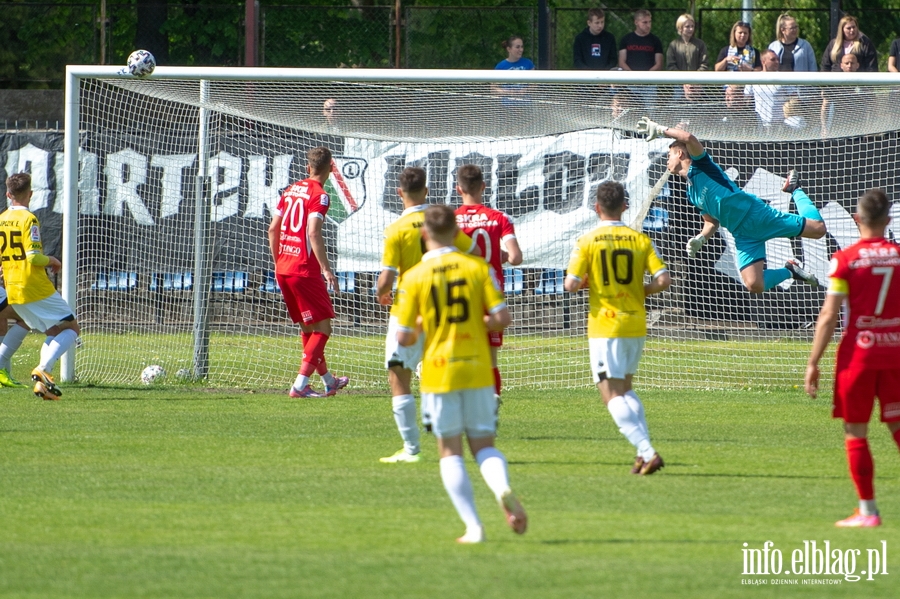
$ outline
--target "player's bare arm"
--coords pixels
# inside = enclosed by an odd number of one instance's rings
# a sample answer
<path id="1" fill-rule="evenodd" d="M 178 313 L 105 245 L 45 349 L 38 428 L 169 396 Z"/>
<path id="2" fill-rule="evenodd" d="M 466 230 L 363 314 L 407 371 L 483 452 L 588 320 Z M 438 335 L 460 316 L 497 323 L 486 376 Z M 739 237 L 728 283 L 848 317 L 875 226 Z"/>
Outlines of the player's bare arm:
<path id="1" fill-rule="evenodd" d="M 719 226 L 719 222 L 709 215 L 704 214 L 700 215 L 704 222 L 701 232 L 689 240 L 686 245 L 686 250 L 688 254 L 689 258 L 695 258 L 703 246 L 716 232 Z"/>
<path id="2" fill-rule="evenodd" d="M 514 237 L 503 242 L 505 249 L 501 252 L 502 263 L 508 263 L 513 266 L 516 266 L 522 263 L 523 257 L 521 250 L 517 241 Z"/>
<path id="3" fill-rule="evenodd" d="M 379 275 L 376 287 L 376 294 L 378 301 L 381 305 L 390 305 L 392 300 L 391 294 L 396 277 L 396 273 L 392 270 L 388 269 L 384 269 Z"/>
<path id="4" fill-rule="evenodd" d="M 671 285 L 671 274 L 667 271 L 663 271 L 652 277 L 648 283 L 644 285 L 644 291 L 646 297 L 654 294 L 660 293 L 668 289 Z"/>
<path id="5" fill-rule="evenodd" d="M 819 363 L 834 335 L 844 297 L 843 295 L 829 293 L 826 297 L 817 320 L 812 349 L 807 365 L 805 376 L 805 390 L 810 397 L 815 398 L 818 390 L 820 376 Z"/>
<path id="6" fill-rule="evenodd" d="M 507 307 L 503 307 L 503 308 L 493 313 L 484 316 L 484 322 L 488 329 L 492 331 L 501 331 L 508 327 L 511 323 L 511 316 Z"/>
<path id="7" fill-rule="evenodd" d="M 332 289 L 336 296 L 340 295 L 339 284 L 328 259 L 323 235 L 322 231 L 324 220 L 317 215 L 311 215 L 307 222 L 307 226 L 311 248 L 319 263 L 327 285 Z"/>
<path id="8" fill-rule="evenodd" d="M 268 228 L 268 237 L 270 250 L 273 258 L 273 263 L 277 263 L 280 247 L 280 236 L 282 217 L 280 216 L 274 216 Z"/>

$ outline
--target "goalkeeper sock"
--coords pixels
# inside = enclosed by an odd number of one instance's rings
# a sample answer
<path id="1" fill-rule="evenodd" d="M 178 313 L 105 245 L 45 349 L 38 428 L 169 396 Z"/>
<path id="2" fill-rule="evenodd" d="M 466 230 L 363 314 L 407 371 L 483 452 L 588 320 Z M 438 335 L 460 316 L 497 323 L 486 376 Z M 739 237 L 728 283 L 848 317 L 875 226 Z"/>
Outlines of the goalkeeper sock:
<path id="1" fill-rule="evenodd" d="M 29 331 L 27 329 L 17 325 L 13 325 L 7 333 L 0 344 L 0 368 L 6 369 L 9 373 L 11 370 L 11 358 L 18 349 Z"/>
<path id="2" fill-rule="evenodd" d="M 792 276 L 790 271 L 786 268 L 778 268 L 776 269 L 766 269 L 763 271 L 764 287 L 765 290 L 769 290 Z"/>
<path id="3" fill-rule="evenodd" d="M 58 334 L 44 347 L 47 347 L 46 356 L 43 347 L 41 352 L 42 356 L 39 368 L 48 372 L 52 370 L 56 362 L 75 342 L 78 336 L 74 330 L 70 329 L 65 329 Z"/>
<path id="4" fill-rule="evenodd" d="M 813 220 L 822 221 L 823 219 L 820 213 L 808 195 L 801 189 L 798 189 L 793 192 L 792 197 L 797 208 L 798 214 L 806 218 Z"/>
<path id="5" fill-rule="evenodd" d="M 393 413 L 400 435 L 404 442 L 404 450 L 411 455 L 417 455 L 420 451 L 420 436 L 416 414 L 416 404 L 414 396 L 410 394 L 393 396 L 392 401 Z"/>
<path id="6" fill-rule="evenodd" d="M 655 453 L 647 435 L 640 424 L 638 416 L 631 408 L 623 396 L 618 396 L 613 398 L 608 402 L 607 407 L 615 422 L 618 426 L 620 431 L 635 447 L 638 453 L 646 460 L 652 459 L 654 453 Z"/>
<path id="7" fill-rule="evenodd" d="M 510 489 L 509 485 L 507 463 L 505 456 L 501 451 L 494 447 L 487 447 L 480 450 L 475 456 L 476 461 L 478 464 L 483 478 L 488 486 L 494 494 L 497 500 L 500 501 L 504 493 Z"/>
<path id="8" fill-rule="evenodd" d="M 452 455 L 440 459 L 440 471 L 443 484 L 458 514 L 468 529 L 482 526 L 476 510 L 473 489 L 465 467 L 463 457 L 458 455 Z"/>

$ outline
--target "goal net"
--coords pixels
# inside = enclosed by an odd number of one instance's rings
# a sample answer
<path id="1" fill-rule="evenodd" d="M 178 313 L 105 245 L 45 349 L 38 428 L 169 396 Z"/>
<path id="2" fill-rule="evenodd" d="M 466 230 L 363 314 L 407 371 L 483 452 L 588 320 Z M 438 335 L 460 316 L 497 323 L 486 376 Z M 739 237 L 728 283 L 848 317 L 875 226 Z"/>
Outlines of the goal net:
<path id="1" fill-rule="evenodd" d="M 625 220 L 650 235 L 673 275 L 672 290 L 648 299 L 648 341 L 638 378 L 642 386 L 733 389 L 788 387 L 801 384 L 815 319 L 825 291 L 791 280 L 758 296 L 745 291 L 735 266 L 733 237 L 722 229 L 694 260 L 686 256 L 684 243 L 701 229 L 700 215 L 686 200 L 684 180 L 674 176 L 655 188 L 665 172 L 668 140 L 646 141 L 635 133 L 640 116 L 693 131 L 737 185 L 781 210 L 797 210 L 781 188 L 785 172 L 795 167 L 829 227 L 824 240 L 778 239 L 767 242 L 768 265 L 775 268 L 794 257 L 826 284 L 830 254 L 858 237 L 851 215 L 855 201 L 868 187 L 883 187 L 895 194 L 900 128 L 891 81 L 879 75 L 663 73 L 653 79 L 628 73 L 288 70 L 160 68 L 146 80 L 118 74 L 112 68 L 69 68 L 74 108 L 66 139 L 77 141 L 79 161 L 69 167 L 71 202 L 77 194 L 75 260 L 67 297 L 74 298 L 84 343 L 75 355 L 74 373 L 81 382 L 136 383 L 144 365 L 161 364 L 172 383 L 181 375 L 199 374 L 212 386 L 287 389 L 302 357 L 297 327 L 289 321 L 274 277 L 266 230 L 282 188 L 305 176 L 305 151 L 320 144 L 331 148 L 336 160 L 326 188 L 333 200 L 325 226 L 326 243 L 342 289 L 333 299 L 337 315 L 327 353 L 329 366 L 359 389 L 386 389 L 383 350 L 388 310 L 377 303 L 373 289 L 381 264 L 383 229 L 402 213 L 397 177 L 405 166 L 422 166 L 428 174 L 428 202 L 459 205 L 454 175 L 461 164 L 479 164 L 486 176 L 485 203 L 512 215 L 525 262 L 503 272 L 513 322 L 500 353 L 505 388 L 587 387 L 586 296 L 562 291 L 564 272 L 574 240 L 599 224 L 592 207 L 597 184 L 610 179 L 624 183 L 631 201 Z M 63 195 L 52 204 L 53 177 L 47 177 L 46 210 L 60 212 Z M 323 103 L 331 98 L 337 110 L 323 114 Z"/>

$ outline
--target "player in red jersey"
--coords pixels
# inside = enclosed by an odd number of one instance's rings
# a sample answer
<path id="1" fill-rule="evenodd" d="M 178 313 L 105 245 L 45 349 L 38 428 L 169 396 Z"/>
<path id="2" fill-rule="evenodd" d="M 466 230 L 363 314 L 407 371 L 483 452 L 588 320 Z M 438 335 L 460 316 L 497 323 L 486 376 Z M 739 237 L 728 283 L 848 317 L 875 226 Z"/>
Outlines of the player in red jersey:
<path id="1" fill-rule="evenodd" d="M 332 154 L 326 147 L 315 147 L 307 153 L 309 177 L 287 187 L 279 200 L 268 230 L 269 243 L 275 263 L 275 274 L 292 321 L 300 325 L 304 351 L 299 373 L 289 393 L 291 397 L 319 397 L 333 395 L 348 384 L 348 377 L 335 377 L 328 371 L 324 354 L 324 348 L 332 332 L 331 320 L 335 315 L 328 292 L 329 286 L 336 295 L 340 294 L 337 278 L 332 270 L 327 256 L 322 230 L 330 199 L 323 187 L 331 171 Z M 314 371 L 319 373 L 325 383 L 325 394 L 318 393 L 309 386 L 309 378 Z"/>
<path id="2" fill-rule="evenodd" d="M 473 239 L 479 248 L 484 259 L 493 267 L 502 291 L 504 287 L 503 265 L 506 261 L 513 266 L 521 264 L 523 257 L 515 235 L 514 227 L 510 217 L 503 212 L 484 205 L 482 196 L 486 186 L 481 168 L 476 165 L 463 165 L 457 171 L 457 192 L 462 196 L 463 204 L 455 212 L 458 227 Z M 494 380 L 495 394 L 499 397 L 501 390 L 501 377 L 498 365 L 498 351 L 502 344 L 503 334 L 499 331 L 490 331 L 489 336 Z"/>
<path id="3" fill-rule="evenodd" d="M 840 527 L 872 527 L 882 524 L 874 496 L 874 466 L 867 440 L 867 431 L 876 395 L 879 400 L 882 421 L 886 423 L 896 443 L 900 446 L 900 318 L 900 246 L 884 238 L 892 203 L 881 189 L 872 189 L 859 199 L 855 218 L 860 232 L 860 241 L 835 253 L 831 262 L 830 285 L 817 322 L 813 346 L 806 370 L 805 389 L 812 398 L 816 397 L 820 376 L 818 364 L 834 334 L 842 303 L 847 305 L 845 328 L 837 351 L 832 417 L 844 419 L 845 443 L 850 472 L 860 500 L 859 507 L 852 516 L 835 524 Z"/>

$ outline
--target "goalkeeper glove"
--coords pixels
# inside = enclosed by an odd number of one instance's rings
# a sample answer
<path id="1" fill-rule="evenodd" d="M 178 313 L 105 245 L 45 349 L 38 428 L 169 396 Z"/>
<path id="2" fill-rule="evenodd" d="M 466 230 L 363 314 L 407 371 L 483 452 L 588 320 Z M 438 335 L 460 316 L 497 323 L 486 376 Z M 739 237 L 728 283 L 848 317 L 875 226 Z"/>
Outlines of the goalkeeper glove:
<path id="1" fill-rule="evenodd" d="M 649 119 L 649 117 L 642 117 L 637 124 L 637 133 L 646 134 L 647 136 L 646 140 L 649 141 L 660 137 L 664 137 L 664 133 L 668 127 L 659 124 Z"/>
<path id="2" fill-rule="evenodd" d="M 701 234 L 699 234 L 692 238 L 687 242 L 686 246 L 686 250 L 688 254 L 689 258 L 694 259 L 707 240 L 706 237 Z"/>

